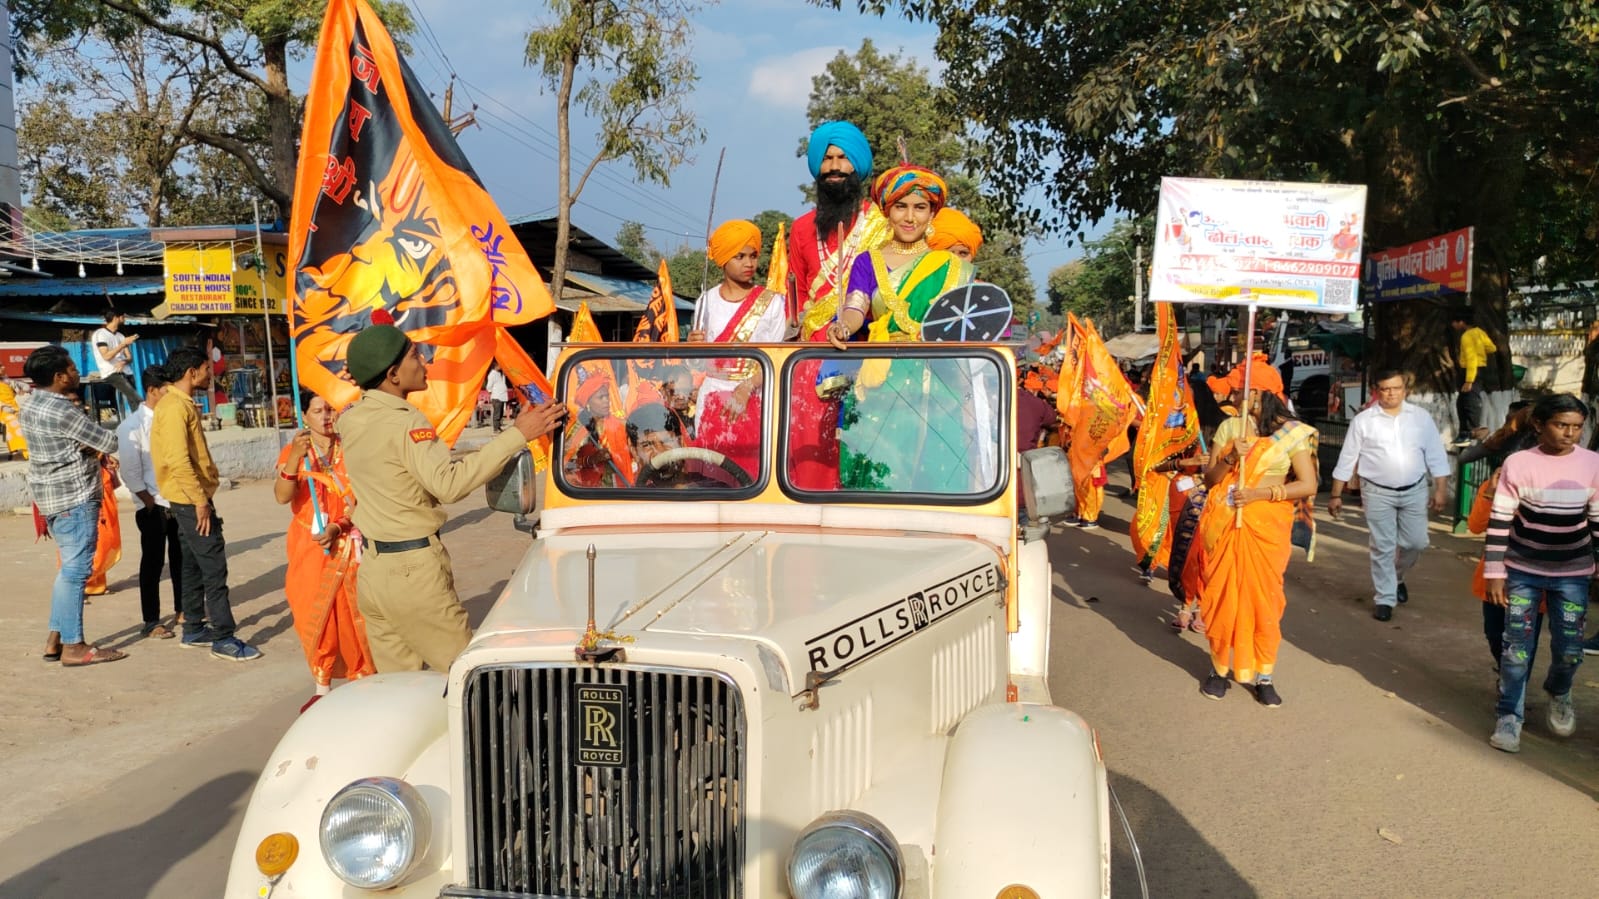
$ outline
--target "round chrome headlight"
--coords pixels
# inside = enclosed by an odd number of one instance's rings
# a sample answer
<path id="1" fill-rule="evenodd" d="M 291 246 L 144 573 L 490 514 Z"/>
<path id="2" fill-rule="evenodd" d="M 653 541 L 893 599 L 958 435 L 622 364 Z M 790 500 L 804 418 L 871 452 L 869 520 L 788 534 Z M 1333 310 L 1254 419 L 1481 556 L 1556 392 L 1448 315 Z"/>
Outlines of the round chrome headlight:
<path id="1" fill-rule="evenodd" d="M 798 899 L 895 899 L 899 896 L 903 875 L 903 862 L 897 842 L 881 822 L 869 815 L 854 811 L 837 811 L 827 813 L 810 824 L 797 838 L 788 867 L 789 890 Z"/>
<path id="2" fill-rule="evenodd" d="M 381 889 L 399 884 L 427 853 L 431 832 L 431 820 L 426 804 L 416 789 L 402 780 L 385 776 L 356 780 L 339 791 L 326 806 L 322 815 L 319 831 L 322 854 L 333 872 L 348 885 L 363 889 Z"/>

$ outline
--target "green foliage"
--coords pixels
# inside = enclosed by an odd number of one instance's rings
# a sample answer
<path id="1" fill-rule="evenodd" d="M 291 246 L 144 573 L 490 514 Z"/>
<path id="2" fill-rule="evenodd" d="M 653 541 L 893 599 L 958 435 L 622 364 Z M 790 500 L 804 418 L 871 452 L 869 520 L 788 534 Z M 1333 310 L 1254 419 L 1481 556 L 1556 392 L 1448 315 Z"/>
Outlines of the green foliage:
<path id="1" fill-rule="evenodd" d="M 644 224 L 633 221 L 625 221 L 618 230 L 615 240 L 617 249 L 625 255 L 642 265 L 653 268 L 658 264 L 659 254 L 647 237 Z"/>
<path id="2" fill-rule="evenodd" d="M 793 217 L 777 210 L 768 209 L 761 212 L 750 219 L 760 230 L 762 235 L 762 249 L 757 263 L 756 282 L 764 285 L 768 276 L 772 252 L 774 247 L 779 225 L 783 226 L 785 234 L 792 225 Z"/>
<path id="3" fill-rule="evenodd" d="M 598 151 L 588 170 L 607 160 L 629 160 L 640 180 L 668 185 L 671 171 L 688 159 L 689 151 L 705 138 L 686 102 L 699 76 L 690 54 L 691 18 L 702 7 L 691 0 L 550 0 L 551 18 L 526 36 L 525 62 L 539 69 L 558 91 L 575 91 L 573 98 L 597 126 Z M 572 194 L 581 193 L 582 178 Z"/>
<path id="4" fill-rule="evenodd" d="M 680 295 L 696 297 L 705 290 L 721 281 L 721 272 L 708 263 L 705 248 L 683 245 L 666 259 L 673 286 L 674 292 Z"/>
<path id="5" fill-rule="evenodd" d="M 70 90 L 57 84 L 42 92 L 41 101 L 23 106 L 18 127 L 18 151 L 20 171 L 30 213 L 48 215 L 47 221 L 58 227 L 116 227 L 132 225 L 140 197 L 126 189 L 125 171 L 126 160 L 119 148 L 117 116 L 104 112 L 81 115 L 72 106 Z"/>
<path id="6" fill-rule="evenodd" d="M 1153 235 L 1153 219 L 1147 218 L 1137 221 L 1126 219 L 1118 221 L 1102 238 L 1086 243 L 1084 257 L 1057 267 L 1050 272 L 1047 291 L 1051 310 L 1058 314 L 1074 313 L 1080 318 L 1092 318 L 1103 334 L 1109 335 L 1130 330 L 1135 319 L 1129 298 L 1134 296 L 1135 242 L 1141 240 L 1145 247 L 1151 246 Z M 1146 305 L 1145 314 L 1146 322 L 1153 322 L 1153 312 Z"/>

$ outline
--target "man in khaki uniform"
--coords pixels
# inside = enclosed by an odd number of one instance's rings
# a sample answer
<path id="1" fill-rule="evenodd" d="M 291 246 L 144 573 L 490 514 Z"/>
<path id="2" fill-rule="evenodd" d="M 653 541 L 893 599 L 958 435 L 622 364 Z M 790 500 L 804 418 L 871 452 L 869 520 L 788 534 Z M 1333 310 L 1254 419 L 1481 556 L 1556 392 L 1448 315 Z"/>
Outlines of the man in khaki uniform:
<path id="1" fill-rule="evenodd" d="M 456 594 L 450 559 L 437 534 L 447 517 L 442 505 L 458 501 L 499 473 L 528 442 L 557 428 L 566 411 L 561 404 L 527 405 L 505 432 L 471 455 L 455 460 L 422 412 L 405 398 L 427 387 L 426 367 L 415 345 L 393 325 L 375 325 L 358 333 L 347 352 L 349 374 L 364 390 L 363 397 L 340 416 L 336 428 L 341 438 L 347 471 L 357 501 L 351 517 L 364 537 L 365 549 L 357 581 L 357 603 L 366 620 L 368 640 L 377 671 L 446 670 L 471 638 L 468 617 Z"/>

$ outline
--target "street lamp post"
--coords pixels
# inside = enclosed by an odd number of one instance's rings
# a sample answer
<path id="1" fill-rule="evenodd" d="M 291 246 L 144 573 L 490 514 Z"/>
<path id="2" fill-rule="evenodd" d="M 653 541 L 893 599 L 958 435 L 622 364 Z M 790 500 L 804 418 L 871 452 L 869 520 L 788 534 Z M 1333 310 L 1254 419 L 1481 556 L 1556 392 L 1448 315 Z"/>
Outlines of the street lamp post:
<path id="1" fill-rule="evenodd" d="M 1143 261 L 1141 240 L 1135 235 L 1134 300 L 1134 333 L 1141 333 L 1143 329 L 1143 316 L 1142 312 L 1143 292 L 1142 277 Z"/>

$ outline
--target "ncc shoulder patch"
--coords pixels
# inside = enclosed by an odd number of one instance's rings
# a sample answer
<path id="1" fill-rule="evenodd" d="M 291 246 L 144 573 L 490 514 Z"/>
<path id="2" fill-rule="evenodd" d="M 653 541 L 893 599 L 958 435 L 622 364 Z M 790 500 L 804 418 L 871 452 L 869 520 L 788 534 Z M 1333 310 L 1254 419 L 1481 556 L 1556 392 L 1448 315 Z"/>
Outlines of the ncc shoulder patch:
<path id="1" fill-rule="evenodd" d="M 409 431 L 409 437 L 413 443 L 419 443 L 437 440 L 436 430 L 432 428 L 417 428 Z"/>

